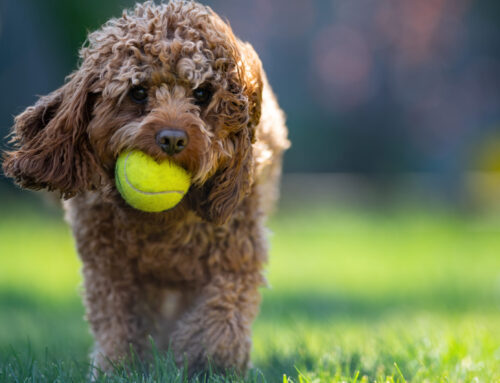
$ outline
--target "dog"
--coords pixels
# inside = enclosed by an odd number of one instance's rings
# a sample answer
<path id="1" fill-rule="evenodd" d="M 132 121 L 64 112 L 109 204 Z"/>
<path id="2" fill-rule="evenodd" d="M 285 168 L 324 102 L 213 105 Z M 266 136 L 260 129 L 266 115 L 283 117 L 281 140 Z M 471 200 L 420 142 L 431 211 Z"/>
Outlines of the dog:
<path id="1" fill-rule="evenodd" d="M 289 146 L 284 116 L 263 71 L 261 62 L 251 45 L 236 38 L 229 25 L 208 7 L 195 2 L 174 0 L 160 5 L 150 2 L 137 5 L 90 34 L 80 53 L 80 64 L 59 89 L 43 97 L 15 118 L 10 150 L 4 153 L 3 172 L 24 189 L 59 191 L 83 267 L 85 314 L 95 339 L 92 361 L 103 371 L 111 371 L 113 363 L 128 358 L 131 346 L 138 357 L 147 358 L 151 353 L 150 337 L 160 350 L 171 348 L 176 362 L 181 366 L 187 362 L 190 371 L 202 371 L 209 367 L 243 373 L 248 369 L 251 344 L 251 325 L 258 312 L 260 301 L 259 287 L 267 284 L 262 272 L 267 260 L 266 218 L 277 200 L 283 153 Z M 168 159 L 190 172 L 192 185 L 177 207 L 159 213 L 148 213 L 133 209 L 122 199 L 115 185 L 115 162 L 120 153 L 134 149 L 144 152 L 157 161 Z M 182 147 L 165 149 L 157 138 L 180 133 L 187 139 Z"/>

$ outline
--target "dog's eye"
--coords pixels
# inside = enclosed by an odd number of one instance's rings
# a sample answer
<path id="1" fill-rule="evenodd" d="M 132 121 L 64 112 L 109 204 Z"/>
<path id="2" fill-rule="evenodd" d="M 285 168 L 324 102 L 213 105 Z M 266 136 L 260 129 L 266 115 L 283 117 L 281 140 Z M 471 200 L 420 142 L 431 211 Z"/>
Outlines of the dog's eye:
<path id="1" fill-rule="evenodd" d="M 130 98 L 136 103 L 142 104 L 146 102 L 147 100 L 148 94 L 147 89 L 141 86 L 136 86 L 131 89 L 129 95 L 130 93 Z"/>
<path id="2" fill-rule="evenodd" d="M 193 96 L 195 100 L 195 104 L 199 106 L 203 106 L 208 104 L 210 102 L 213 93 L 210 87 L 205 85 L 204 87 L 203 85 L 193 90 Z"/>

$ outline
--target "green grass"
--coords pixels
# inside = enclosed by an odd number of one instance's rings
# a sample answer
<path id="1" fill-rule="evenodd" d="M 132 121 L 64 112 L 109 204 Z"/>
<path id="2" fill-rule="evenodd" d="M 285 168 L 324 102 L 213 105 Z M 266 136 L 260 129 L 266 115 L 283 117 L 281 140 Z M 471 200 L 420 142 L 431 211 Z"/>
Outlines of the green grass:
<path id="1" fill-rule="evenodd" d="M 500 382 L 500 219 L 477 218 L 428 209 L 399 208 L 384 213 L 355 209 L 335 210 L 327 206 L 310 207 L 299 210 L 285 209 L 272 220 L 271 253 L 268 274 L 271 288 L 262 290 L 264 298 L 261 313 L 254 326 L 253 369 L 246 381 L 251 382 L 418 382 Z M 26 213 L 8 213 L 0 218 L 0 382 L 76 382 L 89 380 L 87 356 L 92 343 L 83 315 L 79 294 L 79 265 L 69 230 L 60 218 L 34 211 Z M 185 378 L 168 356 L 160 355 L 151 366 L 117 366 L 115 375 L 102 380 L 113 382 L 185 382 Z M 207 381 L 219 382 L 237 380 L 210 374 Z"/>

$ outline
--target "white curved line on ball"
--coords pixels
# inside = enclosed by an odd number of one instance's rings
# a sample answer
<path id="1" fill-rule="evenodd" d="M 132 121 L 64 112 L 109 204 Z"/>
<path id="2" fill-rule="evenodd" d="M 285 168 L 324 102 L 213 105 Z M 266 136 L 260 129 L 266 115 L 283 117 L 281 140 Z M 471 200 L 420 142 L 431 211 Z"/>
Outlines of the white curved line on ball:
<path id="1" fill-rule="evenodd" d="M 148 192 L 138 189 L 133 185 L 132 184 L 128 178 L 127 173 L 127 163 L 129 156 L 133 153 L 131 152 L 127 154 L 127 155 L 124 162 L 124 171 L 125 179 L 128 185 L 135 191 L 143 194 L 150 195 L 157 195 L 168 194 L 177 193 L 183 195 L 185 194 L 183 193 L 185 192 L 176 190 L 155 192 Z"/>

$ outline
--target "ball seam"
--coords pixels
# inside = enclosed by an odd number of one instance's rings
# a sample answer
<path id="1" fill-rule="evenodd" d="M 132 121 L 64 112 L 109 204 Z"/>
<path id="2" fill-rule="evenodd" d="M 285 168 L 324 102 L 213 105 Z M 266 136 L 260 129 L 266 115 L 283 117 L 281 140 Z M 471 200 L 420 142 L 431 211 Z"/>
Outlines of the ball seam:
<path id="1" fill-rule="evenodd" d="M 182 195 L 186 194 L 182 191 L 176 190 L 169 190 L 157 192 L 149 192 L 138 189 L 132 184 L 128 178 L 127 171 L 127 161 L 132 152 L 129 152 L 125 158 L 123 166 L 124 170 L 124 176 L 125 180 L 130 187 L 131 188 L 135 191 L 142 194 L 149 195 L 160 195 L 176 193 Z"/>

